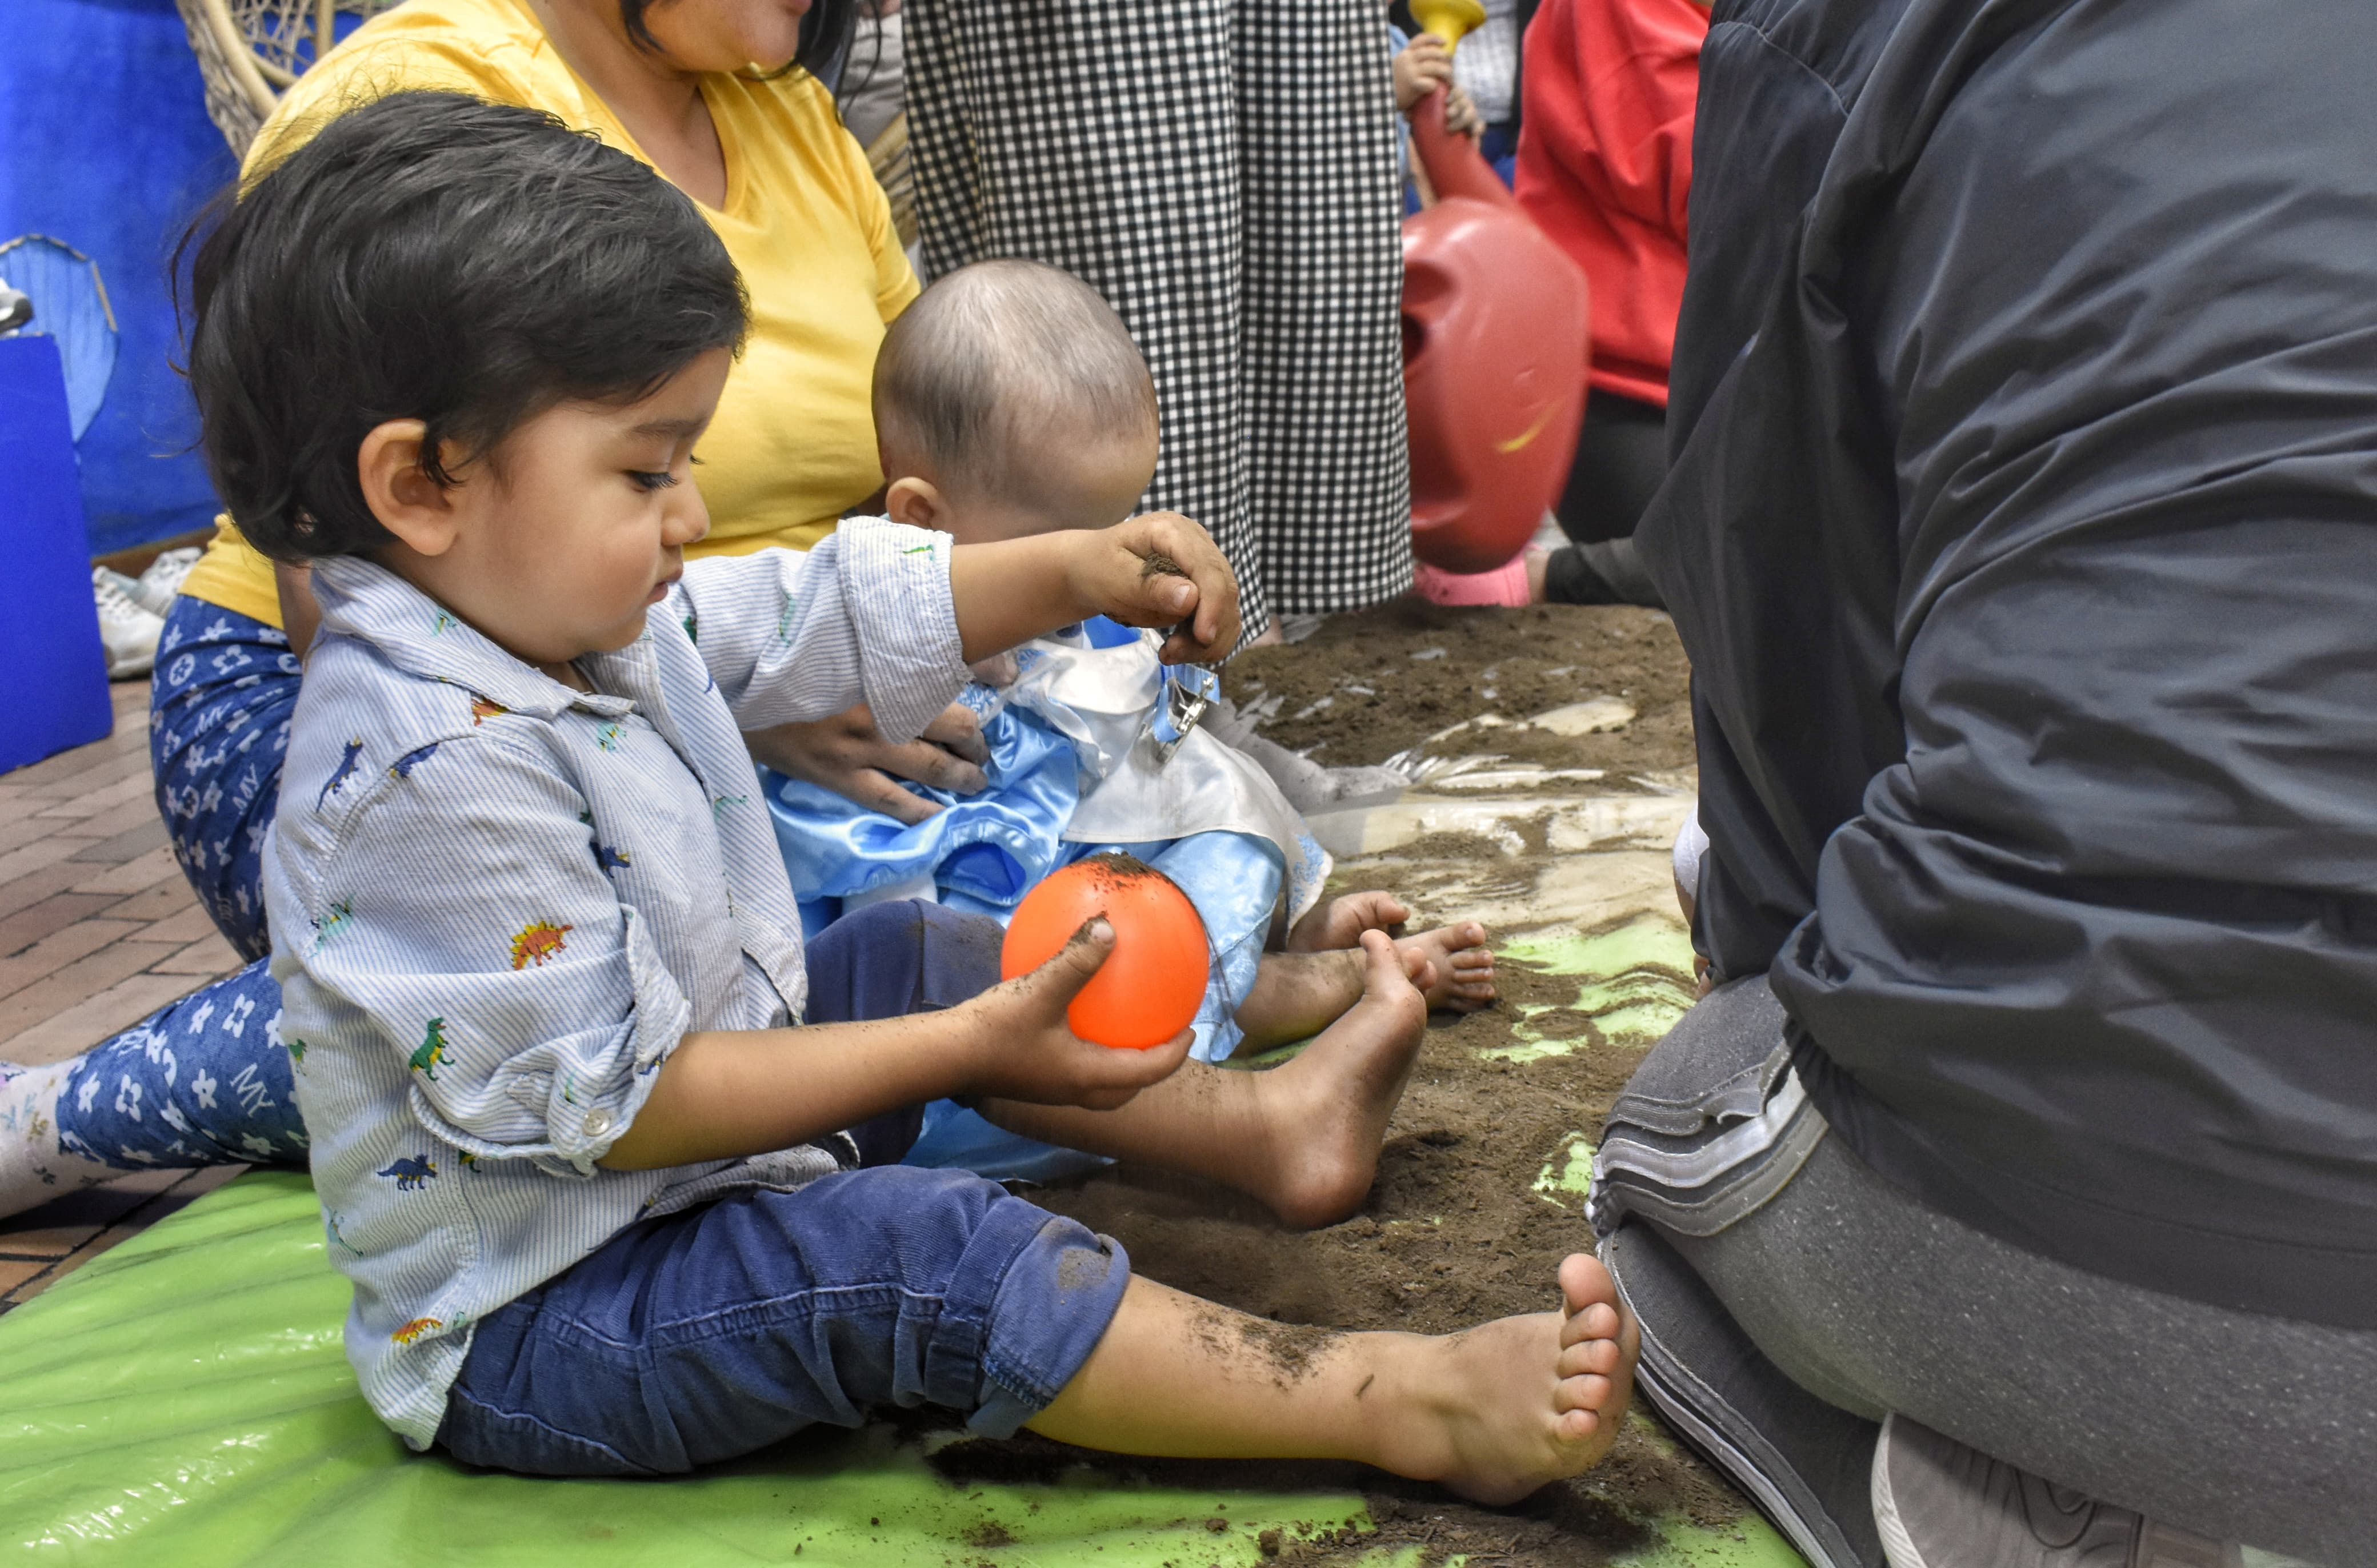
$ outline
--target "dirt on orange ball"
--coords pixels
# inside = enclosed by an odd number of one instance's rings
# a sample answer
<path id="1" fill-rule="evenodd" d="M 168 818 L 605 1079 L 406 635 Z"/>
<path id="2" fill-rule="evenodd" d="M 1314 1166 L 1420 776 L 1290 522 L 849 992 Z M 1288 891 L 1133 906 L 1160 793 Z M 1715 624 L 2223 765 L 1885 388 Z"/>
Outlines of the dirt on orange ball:
<path id="1" fill-rule="evenodd" d="M 1188 897 L 1164 873 L 1128 855 L 1104 854 L 1075 862 L 1050 874 L 1024 897 L 1009 924 L 1001 953 L 1002 977 L 1009 980 L 1037 968 L 1060 950 L 1087 921 L 1104 913 L 1115 932 L 1115 945 L 1102 967 L 1068 1006 L 1069 1026 L 1082 1039 L 1118 1049 L 1147 1049 L 1167 1042 L 1191 1023 L 1204 993 L 1210 970 L 1210 944 L 1200 919 Z"/>

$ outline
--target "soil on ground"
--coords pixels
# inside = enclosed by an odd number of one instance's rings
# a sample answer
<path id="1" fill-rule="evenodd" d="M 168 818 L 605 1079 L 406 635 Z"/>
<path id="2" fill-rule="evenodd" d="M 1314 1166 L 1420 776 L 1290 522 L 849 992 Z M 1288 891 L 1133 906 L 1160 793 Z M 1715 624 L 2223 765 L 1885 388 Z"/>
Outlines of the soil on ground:
<path id="1" fill-rule="evenodd" d="M 1376 765 L 1413 747 L 1429 756 L 1489 751 L 1553 767 L 1605 769 L 1609 788 L 1630 789 L 1629 776 L 1671 772 L 1693 765 L 1688 666 L 1671 621 L 1661 612 L 1624 606 L 1452 609 L 1407 599 L 1361 614 L 1332 617 L 1301 644 L 1250 648 L 1226 667 L 1224 692 L 1243 709 L 1258 704 L 1272 710 L 1260 733 L 1328 766 Z M 1515 728 L 1536 714 L 1601 695 L 1615 696 L 1636 709 L 1635 720 L 1610 733 L 1569 737 Z M 1467 729 L 1432 743 L 1428 738 L 1483 715 L 1510 719 L 1511 727 Z"/>
<path id="2" fill-rule="evenodd" d="M 1640 1059 L 1642 1044 L 1608 1044 L 1595 1029 L 1562 1030 L 1558 1013 L 1534 1019 L 1535 1035 L 1574 1039 L 1571 1051 L 1514 1062 L 1481 1054 L 1510 1042 L 1522 1004 L 1573 1003 L 1578 982 L 1504 962 L 1499 976 L 1504 1002 L 1485 1013 L 1434 1018 L 1364 1207 L 1351 1219 L 1312 1233 L 1284 1231 L 1254 1204 L 1189 1179 L 1120 1166 L 1030 1195 L 1121 1241 L 1142 1275 L 1284 1324 L 1439 1332 L 1558 1305 L 1557 1264 L 1593 1240 L 1574 1193 L 1535 1191 L 1548 1164 L 1557 1170 L 1574 1134 L 1595 1138 L 1612 1099 Z M 1559 767 L 1606 767 L 1608 789 L 1639 790 L 1629 776 L 1672 773 L 1691 765 L 1685 657 L 1665 615 L 1625 607 L 1451 611 L 1413 601 L 1331 621 L 1303 644 L 1250 650 L 1228 669 L 1228 690 L 1239 705 L 1282 697 L 1262 733 L 1332 765 L 1375 764 L 1482 711 L 1519 719 L 1606 693 L 1636 707 L 1638 718 L 1618 732 L 1566 739 L 1490 731 L 1490 746 L 1455 736 L 1452 750 L 1487 749 Z M 1276 1543 L 1283 1562 L 1340 1562 L 1382 1547 L 1419 1544 L 1424 1560 L 1584 1568 L 1649 1543 L 1643 1518 L 1663 1514 L 1720 1527 L 1740 1517 L 1740 1503 L 1701 1465 L 1630 1420 L 1613 1455 L 1592 1475 L 1547 1488 L 1517 1508 L 1487 1509 L 1356 1466 L 1159 1462 L 1099 1455 L 1033 1437 L 946 1443 L 932 1462 L 953 1479 L 1049 1480 L 1081 1464 L 1185 1487 L 1354 1488 L 1365 1494 L 1379 1534 L 1284 1533 Z M 1406 862 L 1475 861 L 1481 841 L 1450 833 L 1397 850 Z M 1356 873 L 1332 891 L 1368 885 Z"/>

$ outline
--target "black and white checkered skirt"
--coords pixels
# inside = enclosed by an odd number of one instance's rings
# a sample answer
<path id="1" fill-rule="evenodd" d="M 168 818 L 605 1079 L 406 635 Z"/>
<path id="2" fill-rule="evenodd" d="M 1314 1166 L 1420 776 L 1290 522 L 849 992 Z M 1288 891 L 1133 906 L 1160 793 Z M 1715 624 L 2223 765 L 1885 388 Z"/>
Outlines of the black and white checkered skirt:
<path id="1" fill-rule="evenodd" d="M 1123 317 L 1153 367 L 1163 420 L 1163 454 L 1145 505 L 1187 513 L 1214 533 L 1241 576 L 1249 636 L 1278 613 L 1321 613 L 1379 602 L 1410 587 L 1409 473 L 1400 362 L 1400 216 L 1389 37 L 1376 0 L 908 0 L 907 97 L 926 277 L 988 256 L 1027 256 L 1067 268 L 1099 289 Z"/>

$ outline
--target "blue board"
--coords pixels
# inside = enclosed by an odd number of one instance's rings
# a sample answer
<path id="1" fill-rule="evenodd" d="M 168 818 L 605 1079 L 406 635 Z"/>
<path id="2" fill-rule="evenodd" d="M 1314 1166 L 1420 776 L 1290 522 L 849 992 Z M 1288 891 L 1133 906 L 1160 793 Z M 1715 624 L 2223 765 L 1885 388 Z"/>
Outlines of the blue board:
<path id="1" fill-rule="evenodd" d="M 0 667 L 9 686 L 9 701 L 0 705 L 0 772 L 109 735 L 113 712 L 85 544 L 84 515 L 71 434 L 66 385 L 57 343 L 45 336 L 0 339 L 0 557 L 11 563 L 8 612 L 0 616 Z"/>
<path id="2" fill-rule="evenodd" d="M 121 335 L 116 364 L 79 444 L 88 527 L 87 556 L 119 550 L 204 527 L 217 510 L 203 467 L 192 449 L 197 423 L 185 385 L 175 373 L 176 327 L 165 273 L 173 244 L 190 218 L 236 172 L 228 147 L 205 113 L 201 79 L 173 0 L 6 0 L 6 47 L 0 51 L 0 241 L 29 232 L 53 236 L 95 261 Z"/>

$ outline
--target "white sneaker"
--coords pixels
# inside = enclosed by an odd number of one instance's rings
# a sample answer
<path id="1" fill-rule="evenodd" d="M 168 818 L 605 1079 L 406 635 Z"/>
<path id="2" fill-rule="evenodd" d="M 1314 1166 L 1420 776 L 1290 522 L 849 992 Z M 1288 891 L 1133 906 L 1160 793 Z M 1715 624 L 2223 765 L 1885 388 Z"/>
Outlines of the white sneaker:
<path id="1" fill-rule="evenodd" d="M 92 580 L 101 629 L 108 660 L 108 675 L 111 680 L 141 675 L 150 671 L 164 626 L 163 618 L 137 602 L 130 594 L 131 580 L 105 567 L 93 567 Z"/>
<path id="2" fill-rule="evenodd" d="M 1890 1568 L 2241 1568 L 2242 1549 L 2146 1520 L 2129 1509 L 2103 1503 L 1979 1453 L 1898 1414 L 1887 1417 L 1871 1461 L 1870 1484 L 1874 1518 Z"/>
<path id="3" fill-rule="evenodd" d="M 126 590 L 135 602 L 162 618 L 170 612 L 173 600 L 203 552 L 202 547 L 192 546 L 161 552 Z"/>

